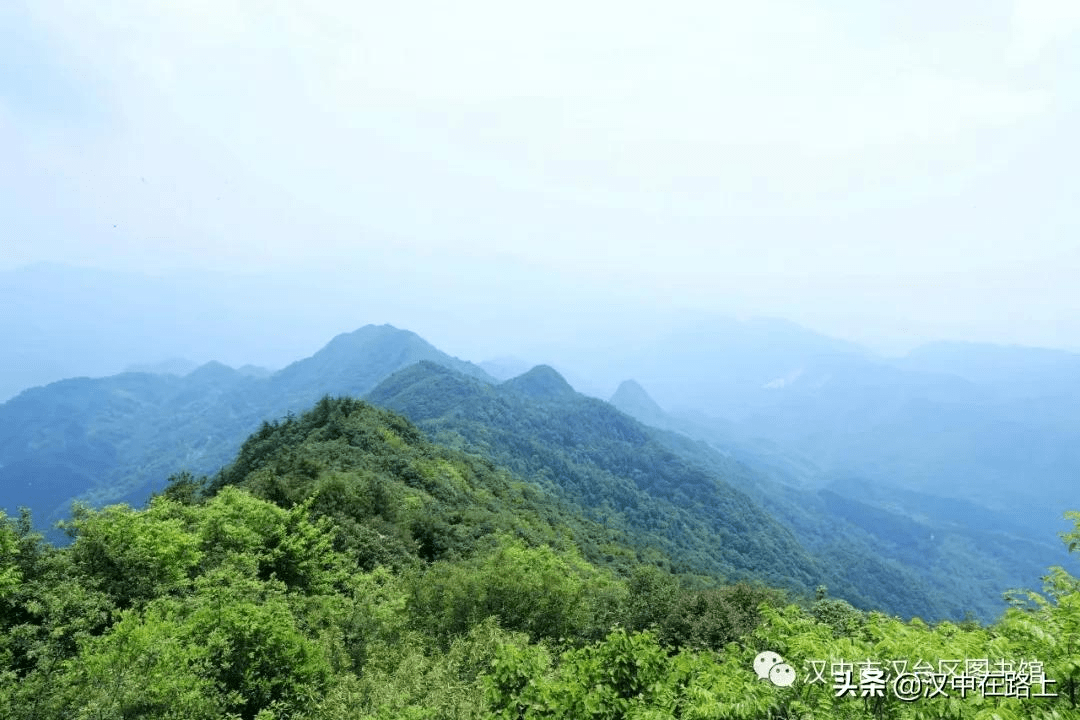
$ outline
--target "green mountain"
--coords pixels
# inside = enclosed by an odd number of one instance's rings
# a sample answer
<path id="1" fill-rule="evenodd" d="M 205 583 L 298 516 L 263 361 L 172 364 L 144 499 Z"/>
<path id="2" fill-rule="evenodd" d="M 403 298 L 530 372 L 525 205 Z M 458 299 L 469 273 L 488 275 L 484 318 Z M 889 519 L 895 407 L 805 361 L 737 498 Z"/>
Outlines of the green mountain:
<path id="1" fill-rule="evenodd" d="M 549 492 L 488 458 L 435 443 L 403 416 L 354 398 L 323 398 L 303 414 L 263 424 L 214 478 L 179 475 L 141 510 L 121 505 L 77 511 L 66 524 L 70 543 L 51 547 L 22 520 L 0 516 L 0 717 L 23 720 L 79 718 L 365 720 L 396 718 L 557 718 L 595 720 L 792 717 L 914 720 L 927 717 L 1080 718 L 1075 635 L 1080 622 L 1080 579 L 1052 567 L 1042 592 L 1017 592 L 1008 611 L 994 624 L 910 621 L 858 609 L 819 590 L 814 599 L 794 597 L 758 584 L 671 575 L 661 568 L 676 564 L 645 537 L 584 516 L 556 482 Z M 618 442 L 632 443 L 664 473 L 664 451 L 651 445 L 656 437 L 613 409 L 559 392 L 531 405 L 519 388 L 486 385 L 438 366 L 425 364 L 396 373 L 387 383 L 406 395 L 419 385 L 454 390 L 448 379 L 506 401 L 488 409 L 517 414 L 543 437 L 555 432 L 537 414 L 555 415 L 590 443 L 580 454 L 618 457 Z M 859 686 L 879 680 L 880 694 L 862 694 L 843 670 L 815 679 L 814 668 L 830 661 L 881 671 L 859 674 Z M 913 661 L 941 661 L 933 684 L 901 669 Z M 546 369 L 527 389 L 562 390 Z M 1070 548 L 1080 547 L 1080 513 L 1070 513 L 1076 527 L 1062 538 Z M 738 493 L 713 481 L 716 491 L 736 499 Z"/>
<path id="2" fill-rule="evenodd" d="M 339 335 L 312 356 L 292 364 L 272 376 L 267 390 L 287 398 L 296 398 L 301 407 L 307 407 L 324 393 L 363 395 L 391 373 L 420 361 L 430 361 L 487 382 L 495 382 L 486 372 L 474 364 L 446 355 L 414 333 L 385 325 L 380 326 L 368 325 L 354 332 Z"/>
<path id="3" fill-rule="evenodd" d="M 494 387 L 433 364 L 420 363 L 392 375 L 367 396 L 371 402 L 403 413 L 440 443 L 481 453 L 585 510 L 588 516 L 658 547 L 681 562 L 679 570 L 734 579 L 754 577 L 775 585 L 806 592 L 822 583 L 839 596 L 866 607 L 883 607 L 900 614 L 933 617 L 962 614 L 967 607 L 944 601 L 939 591 L 898 563 L 882 560 L 874 550 L 839 539 L 829 553 L 813 553 L 733 481 L 749 488 L 762 481 L 749 468 L 735 463 L 722 467 L 687 439 L 644 426 L 605 402 L 575 393 L 554 370 L 541 366 Z"/>
<path id="4" fill-rule="evenodd" d="M 802 456 L 759 441 L 733 439 L 703 420 L 694 424 L 667 415 L 637 383 L 624 383 L 612 399 L 651 428 L 599 400 L 579 395 L 552 367 L 540 366 L 498 384 L 479 367 L 445 355 L 412 333 L 387 326 L 371 326 L 337 337 L 313 356 L 266 376 L 211 362 L 184 376 L 131 373 L 100 379 L 74 379 L 27 391 L 0 406 L 0 485 L 8 513 L 26 505 L 42 527 L 65 516 L 76 497 L 98 506 L 122 500 L 138 506 L 176 472 L 213 473 L 233 458 L 243 439 L 265 422 L 304 410 L 326 394 L 360 396 L 403 412 L 439 443 L 487 456 L 571 506 L 669 558 L 680 572 L 733 579 L 754 577 L 807 594 L 820 583 L 858 605 L 925 617 L 961 617 L 967 610 L 989 619 L 1001 610 L 1000 594 L 1010 586 L 1034 585 L 1047 559 L 1061 552 L 990 511 L 942 499 L 942 513 L 928 517 L 923 500 L 879 482 L 863 487 L 842 484 L 842 474 L 827 478 Z"/>
<path id="5" fill-rule="evenodd" d="M 624 550 L 619 562 L 640 561 L 626 550 L 626 534 L 580 516 L 574 507 L 558 501 L 544 490 L 518 478 L 486 458 L 434 443 L 405 418 L 391 411 L 353 398 L 322 398 L 308 413 L 265 424 L 246 440 L 234 460 L 205 482 L 209 496 L 236 485 L 288 508 L 311 500 L 314 513 L 332 518 L 339 529 L 338 545 L 349 549 L 368 570 L 380 565 L 403 567 L 415 562 L 467 557 L 484 546 L 494 533 L 509 533 L 533 545 L 579 548 L 594 562 L 604 563 L 602 546 L 621 542 Z M 184 483 L 173 483 L 166 492 L 176 497 Z"/>
<path id="6" fill-rule="evenodd" d="M 231 459 L 244 439 L 265 420 L 304 410 L 325 395 L 363 395 L 390 373 L 421 360 L 440 363 L 486 382 L 491 378 L 476 366 L 444 354 L 413 333 L 386 325 L 362 327 L 355 332 L 339 335 L 314 355 L 267 376 L 211 362 L 183 376 L 139 373 L 128 373 L 100 379 L 78 378 L 27 390 L 0 406 L 0 505 L 12 514 L 21 506 L 29 507 L 40 524 L 48 525 L 66 515 L 74 498 L 100 505 L 121 500 L 139 505 L 152 491 L 161 489 L 170 475 L 183 469 L 202 474 L 213 472 Z"/>
<path id="7" fill-rule="evenodd" d="M 568 399 L 576 394 L 574 390 L 569 384 L 559 373 L 549 366 L 545 365 L 539 365 L 524 373 L 508 380 L 501 384 L 502 388 L 508 391 L 517 393 L 528 399 L 539 402 L 556 402 Z"/>
<path id="8" fill-rule="evenodd" d="M 1041 533 L 1009 516 L 967 501 L 908 490 L 852 475 L 829 477 L 806 458 L 769 442 L 736 439 L 726 423 L 665 414 L 638 383 L 624 383 L 614 398 L 636 418 L 667 431 L 657 437 L 674 450 L 725 477 L 790 530 L 804 547 L 866 594 L 879 581 L 882 566 L 902 567 L 905 574 L 932 590 L 938 608 L 953 618 L 971 612 L 986 620 L 996 618 L 1006 607 L 1001 593 L 1010 588 L 1035 586 L 1040 581 L 1047 561 L 1065 562 L 1066 556 L 1053 533 L 1042 527 Z M 864 558 L 872 558 L 873 567 L 866 566 Z"/>

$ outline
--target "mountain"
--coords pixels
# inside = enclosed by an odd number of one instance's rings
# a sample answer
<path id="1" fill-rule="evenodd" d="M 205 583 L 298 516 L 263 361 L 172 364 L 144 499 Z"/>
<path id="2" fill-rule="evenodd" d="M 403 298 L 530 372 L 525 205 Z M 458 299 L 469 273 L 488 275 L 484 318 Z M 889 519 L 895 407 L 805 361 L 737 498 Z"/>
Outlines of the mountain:
<path id="1" fill-rule="evenodd" d="M 357 316 L 393 318 L 403 327 L 440 326 L 440 312 L 454 318 L 453 298 L 436 309 L 416 301 L 415 293 L 401 293 L 390 276 L 371 267 L 361 280 L 346 267 L 316 272 L 299 268 L 277 271 L 246 270 L 237 272 L 191 269 L 138 272 L 53 263 L 41 263 L 0 272 L 0 401 L 4 402 L 24 390 L 75 377 L 105 377 L 131 369 L 156 371 L 164 358 L 188 358 L 197 365 L 213 359 L 236 368 L 249 363 L 277 370 L 300 358 L 309 357 L 339 331 L 358 328 Z"/>
<path id="2" fill-rule="evenodd" d="M 676 438 L 642 424 L 607 403 L 573 392 L 551 368 L 539 367 L 494 387 L 430 363 L 421 363 L 394 374 L 369 393 L 368 401 L 401 412 L 440 443 L 481 453 L 575 505 L 586 508 L 586 513 L 683 561 L 682 571 L 730 578 L 755 577 L 804 592 L 824 583 L 838 595 L 865 606 L 886 607 L 894 612 L 932 617 L 963 613 L 964 607 L 947 607 L 924 580 L 895 563 L 881 562 L 873 551 L 840 542 L 836 544 L 846 552 L 847 567 L 830 567 L 831 560 L 807 550 L 785 525 L 768 513 L 740 487 L 763 481 L 744 465 L 707 466 Z"/>
<path id="3" fill-rule="evenodd" d="M 275 392 L 288 396 L 311 397 L 326 393 L 362 395 L 392 372 L 420 361 L 432 361 L 485 381 L 494 382 L 493 378 L 476 365 L 446 355 L 414 333 L 387 325 L 378 326 L 368 325 L 353 332 L 339 335 L 312 356 L 294 363 L 272 376 L 271 386 Z"/>
<path id="4" fill-rule="evenodd" d="M 609 401 L 616 408 L 648 425 L 662 426 L 666 419 L 666 415 L 659 405 L 652 399 L 641 385 L 633 379 L 622 381 Z"/>
<path id="5" fill-rule="evenodd" d="M 559 401 L 570 397 L 576 394 L 574 390 L 569 384 L 556 370 L 546 365 L 538 365 L 525 373 L 502 383 L 501 387 L 507 390 L 516 392 L 534 401 Z"/>
<path id="6" fill-rule="evenodd" d="M 439 442 L 482 452 L 510 469 L 613 522 L 629 522 L 667 547 L 688 541 L 688 524 L 702 535 L 685 558 L 694 556 L 692 570 L 703 574 L 760 572 L 783 582 L 811 587 L 816 579 L 813 560 L 800 550 L 787 533 L 740 493 L 713 478 L 697 472 L 652 441 L 646 428 L 607 404 L 575 393 L 553 369 L 541 366 L 494 388 L 431 363 L 420 363 L 394 374 L 367 395 L 369 402 L 401 412 Z M 692 499 L 712 511 L 708 519 L 683 509 Z"/>
<path id="7" fill-rule="evenodd" d="M 1049 558 L 1065 563 L 1066 557 L 1047 525 L 1017 520 L 1012 513 L 995 512 L 971 501 L 918 492 L 852 475 L 830 476 L 805 457 L 766 441 L 751 442 L 734 438 L 731 424 L 664 414 L 655 404 L 639 403 L 638 419 L 669 431 L 656 436 L 670 448 L 723 476 L 794 533 L 801 544 L 828 566 L 851 569 L 853 557 L 871 557 L 902 566 L 932 588 L 955 617 L 970 611 L 985 619 L 995 618 L 1005 607 L 1000 595 L 1004 589 L 1037 585 Z M 634 382 L 620 397 L 647 398 L 646 391 Z M 871 580 L 865 573 L 860 581 L 853 574 L 847 578 L 864 590 Z"/>
<path id="8" fill-rule="evenodd" d="M 741 405 L 730 405 L 714 410 L 744 440 L 762 438 L 810 458 L 829 477 L 858 474 L 874 482 L 957 499 L 978 499 L 979 504 L 1041 527 L 1054 526 L 1073 497 L 1075 473 L 1080 469 L 1080 445 L 1075 440 L 1080 423 L 1080 406 L 1069 397 L 1074 388 L 1046 384 L 1038 397 L 1007 396 L 994 387 L 952 375 L 904 370 L 875 360 L 831 358 L 801 365 L 799 375 L 782 387 L 765 387 L 743 396 Z"/>
<path id="9" fill-rule="evenodd" d="M 837 341 L 785 322 L 701 317 L 673 323 L 667 331 L 644 333 L 632 347 L 584 362 L 594 383 L 615 385 L 631 376 L 680 424 L 679 429 L 744 458 L 755 454 L 784 468 L 795 484 L 824 488 L 838 478 L 856 476 L 878 485 L 970 502 L 1003 515 L 1043 538 L 1065 528 L 1061 515 L 1075 500 L 1075 479 L 1080 472 L 1080 356 L 1062 351 L 956 343 L 935 343 L 917 349 L 904 358 L 883 358 L 853 344 Z"/>
<path id="10" fill-rule="evenodd" d="M 104 378 L 67 380 L 27 390 L 0 406 L 0 485 L 3 489 L 3 509 L 12 514 L 22 505 L 30 508 L 39 524 L 49 524 L 67 514 L 71 501 L 78 498 L 97 504 L 124 501 L 140 504 L 153 490 L 160 489 L 171 474 L 184 470 L 210 473 L 233 457 L 243 438 L 258 428 L 262 421 L 301 411 L 324 395 L 363 395 L 387 374 L 421 360 L 442 363 L 479 380 L 494 382 L 480 368 L 444 354 L 413 333 L 386 326 L 369 326 L 336 337 L 315 355 L 267 376 L 250 369 L 238 370 L 216 362 L 207 363 L 184 376 L 140 373 L 126 373 Z"/>
<path id="11" fill-rule="evenodd" d="M 819 334 L 790 322 L 773 318 L 751 318 L 743 320 L 717 315 L 687 313 L 666 319 L 657 326 L 645 326 L 625 339 L 610 342 L 602 351 L 568 353 L 556 365 L 575 369 L 575 375 L 589 380 L 590 384 L 614 386 L 629 376 L 649 389 L 652 396 L 661 406 L 675 411 L 698 409 L 715 414 L 728 407 L 741 405 L 745 395 L 754 395 L 762 385 L 797 370 L 803 363 L 819 358 L 848 357 L 869 357 L 871 353 L 858 345 Z"/>
<path id="12" fill-rule="evenodd" d="M 0 522 L 0 716 L 14 720 L 65 720 L 69 718 L 322 719 L 547 717 L 554 718 L 903 718 L 948 717 L 1075 718 L 1080 671 L 1076 666 L 1077 578 L 1055 567 L 1045 595 L 1017 592 L 1028 604 L 1012 608 L 994 624 L 910 621 L 859 610 L 819 589 L 811 600 L 754 583 L 730 583 L 666 571 L 679 563 L 644 537 L 583 517 L 579 509 L 488 459 L 434 442 L 401 415 L 354 398 L 323 398 L 303 414 L 263 424 L 215 478 L 180 477 L 142 510 L 121 506 L 81 511 L 70 525 L 70 543 L 54 548 L 14 519 Z M 939 697 L 859 698 L 850 682 L 843 694 L 808 676 L 792 689 L 796 668 L 847 657 L 849 665 L 941 661 L 956 666 L 965 657 L 1023 664 L 1020 698 L 991 697 L 990 675 L 965 674 Z M 1079 513 L 1075 527 L 1064 542 L 1080 542 Z"/>
<path id="13" fill-rule="evenodd" d="M 210 362 L 185 375 L 128 373 L 101 379 L 77 378 L 30 390 L 0 406 L 0 480 L 7 512 L 30 506 L 39 525 L 64 517 L 74 497 L 96 504 L 120 501 L 138 504 L 180 470 L 211 474 L 233 457 L 242 440 L 266 421 L 301 411 L 325 395 L 362 396 L 405 413 L 441 444 L 487 456 L 605 522 L 647 538 L 693 573 L 760 578 L 806 591 L 821 582 L 855 603 L 929 617 L 958 616 L 968 609 L 990 618 L 1005 586 L 1036 584 L 1022 575 L 1035 565 L 1042 571 L 1053 522 L 1031 511 L 1030 499 L 1011 513 L 994 507 L 995 492 L 969 493 L 975 481 L 960 476 L 966 462 L 978 470 L 999 461 L 1018 425 L 1000 426 L 1002 442 L 996 447 L 964 448 L 973 429 L 955 426 L 979 409 L 985 417 L 970 420 L 976 432 L 1000 420 L 1001 400 L 993 389 L 958 376 L 904 369 L 801 332 L 775 354 L 776 367 L 743 370 L 756 383 L 728 395 L 721 409 L 731 416 L 664 412 L 637 381 L 624 383 L 611 398 L 646 425 L 605 402 L 579 394 L 552 366 L 540 365 L 500 383 L 475 365 L 447 356 L 413 333 L 386 326 L 368 326 L 336 337 L 316 354 L 269 375 Z M 1047 450 L 1026 460 L 1028 473 L 1055 457 L 1067 468 L 1073 447 L 1062 434 L 1043 435 L 1029 428 L 1031 447 Z M 1066 430 L 1070 410 L 1058 404 L 1058 412 L 1036 420 Z M 790 328 L 766 324 L 749 334 L 761 341 Z M 843 351 L 799 358 L 797 349 L 804 339 L 812 349 Z M 1005 457 L 1000 473 L 1024 461 Z"/>

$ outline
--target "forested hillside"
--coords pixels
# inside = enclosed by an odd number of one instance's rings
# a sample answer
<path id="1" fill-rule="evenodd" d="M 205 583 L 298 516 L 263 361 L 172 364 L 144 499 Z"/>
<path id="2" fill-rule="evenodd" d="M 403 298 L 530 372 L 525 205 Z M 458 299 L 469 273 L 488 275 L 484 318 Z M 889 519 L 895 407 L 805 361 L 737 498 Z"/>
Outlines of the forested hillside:
<path id="1" fill-rule="evenodd" d="M 304 410 L 324 394 L 369 396 L 375 403 L 400 410 L 439 442 L 488 457 L 588 516 L 665 553 L 680 572 L 762 579 L 807 594 L 820 584 L 860 607 L 885 609 L 906 616 L 961 619 L 969 613 L 989 622 L 1005 608 L 999 595 L 1010 587 L 1035 585 L 1047 562 L 1062 562 L 1052 529 L 1037 530 L 967 501 L 922 495 L 850 474 L 823 479 L 821 468 L 792 450 L 740 439 L 717 422 L 668 416 L 638 384 L 625 384 L 613 399 L 648 424 L 676 432 L 647 427 L 594 398 L 582 397 L 551 367 L 541 366 L 499 384 L 477 366 L 450 357 L 410 332 L 387 326 L 369 326 L 337 337 L 312 356 L 269 376 L 209 363 L 184 376 L 128 373 L 108 378 L 68 380 L 25 392 L 0 407 L 0 485 L 8 514 L 25 505 L 54 542 L 64 539 L 49 528 L 68 514 L 73 498 L 98 507 L 117 501 L 138 506 L 174 472 L 213 473 L 233 457 L 244 439 L 263 422 Z"/>
<path id="2" fill-rule="evenodd" d="M 673 575 L 665 551 L 577 513 L 555 495 L 484 458 L 435 443 L 401 415 L 349 398 L 321 401 L 304 415 L 262 425 L 227 468 L 210 478 L 181 473 L 141 511 L 124 506 L 79 509 L 65 525 L 72 542 L 59 549 L 41 540 L 25 517 L 0 521 L 0 718 L 364 719 L 371 718 L 799 718 L 1079 718 L 1080 583 L 1063 569 L 1051 569 L 1044 594 L 1018 593 L 1006 615 L 994 625 L 911 622 L 855 608 L 824 593 L 805 598 L 755 583 Z M 540 383 L 517 383 L 512 392 L 558 387 L 542 374 Z M 1080 514 L 1072 514 L 1078 528 L 1064 540 L 1080 548 Z"/>
<path id="3" fill-rule="evenodd" d="M 637 382 L 622 383 L 611 402 L 627 413 L 664 431 L 654 433 L 658 442 L 716 474 L 744 492 L 794 534 L 798 541 L 825 564 L 868 593 L 875 584 L 882 565 L 901 566 L 911 580 L 927 584 L 944 614 L 957 620 L 970 611 L 986 621 L 996 618 L 1005 607 L 1000 595 L 1005 588 L 1037 585 L 1048 561 L 1065 562 L 1065 554 L 1044 522 L 1018 520 L 1018 515 L 1001 513 L 970 501 L 914 491 L 853 474 L 829 476 L 804 456 L 764 440 L 753 442 L 734 439 L 724 424 L 699 418 L 675 417 L 664 412 Z M 881 606 L 880 598 L 870 605 Z"/>
<path id="4" fill-rule="evenodd" d="M 79 499 L 98 506 L 113 502 L 140 504 L 172 474 L 180 470 L 213 473 L 234 456 L 244 439 L 266 420 L 305 410 L 324 395 L 363 395 L 390 373 L 423 359 L 442 364 L 473 377 L 491 380 L 481 369 L 439 351 L 414 333 L 389 326 L 370 325 L 336 337 L 315 354 L 266 377 L 211 362 L 182 377 L 163 374 L 127 373 L 105 378 L 75 378 L 28 390 L 0 406 L 0 506 L 13 514 L 21 505 L 31 508 L 37 521 L 46 525 L 67 516 L 72 500 Z"/>
<path id="5" fill-rule="evenodd" d="M 809 507 L 782 496 L 790 490 L 681 436 L 646 427 L 604 402 L 577 394 L 550 368 L 540 367 L 497 386 L 481 383 L 431 363 L 420 363 L 394 374 L 368 394 L 372 402 L 401 411 L 438 440 L 490 456 L 612 526 L 625 529 L 635 537 L 650 537 L 693 572 L 732 576 L 749 575 L 806 592 L 824 582 L 836 594 L 860 606 L 882 608 L 904 616 L 960 619 L 970 612 L 991 620 L 1003 609 L 998 596 L 1008 585 L 985 592 L 1000 575 L 972 588 L 927 563 L 925 553 L 894 558 L 855 524 L 817 500 Z M 962 557 L 982 561 L 976 551 Z"/>

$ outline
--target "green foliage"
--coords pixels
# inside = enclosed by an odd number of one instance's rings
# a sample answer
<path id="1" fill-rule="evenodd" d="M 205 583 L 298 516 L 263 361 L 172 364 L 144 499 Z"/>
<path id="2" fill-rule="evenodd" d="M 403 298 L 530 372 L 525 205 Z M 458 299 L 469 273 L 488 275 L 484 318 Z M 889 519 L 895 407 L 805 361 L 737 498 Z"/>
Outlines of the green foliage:
<path id="1" fill-rule="evenodd" d="M 662 681 L 669 672 L 669 658 L 652 635 L 645 633 L 628 633 L 622 629 L 615 629 L 601 642 L 561 654 L 555 673 L 549 673 L 549 659 L 542 650 L 509 646 L 504 648 L 493 663 L 488 693 L 498 718 L 592 718 L 610 720 L 627 717 L 636 711 L 667 699 Z"/>
<path id="2" fill-rule="evenodd" d="M 421 562 L 465 558 L 488 548 L 495 533 L 508 533 L 532 546 L 547 545 L 564 550 L 576 545 L 587 560 L 627 570 L 642 558 L 628 535 L 585 518 L 544 490 L 518 480 L 486 459 L 432 443 L 403 416 L 350 398 L 322 399 L 310 413 L 267 424 L 244 445 L 235 463 L 222 471 L 206 488 L 210 496 L 233 484 L 284 507 L 310 501 L 312 513 L 332 519 L 335 529 L 334 548 L 350 553 L 366 570 L 384 564 L 401 570 Z"/>
<path id="3" fill-rule="evenodd" d="M 14 524 L 9 520 L 4 512 L 0 510 L 0 601 L 9 596 L 18 586 L 23 578 L 17 562 L 18 542 L 18 534 Z"/>
<path id="4" fill-rule="evenodd" d="M 680 591 L 678 578 L 654 566 L 641 565 L 634 568 L 628 580 L 628 596 L 624 622 L 626 627 L 638 631 L 656 627 L 667 620 L 673 614 Z"/>
<path id="5" fill-rule="evenodd" d="M 721 654 L 685 650 L 674 655 L 658 651 L 655 638 L 615 632 L 602 642 L 564 653 L 554 660 L 528 648 L 510 647 L 498 656 L 490 674 L 488 695 L 497 717 L 508 718 L 841 718 L 893 719 L 968 718 L 1078 718 L 1077 685 L 1080 582 L 1058 567 L 1049 573 L 1044 594 L 1028 593 L 1000 622 L 990 627 L 944 622 L 932 627 L 917 619 L 907 622 L 878 613 L 862 613 L 822 593 L 809 611 L 794 605 L 778 607 L 766 602 L 758 606 L 762 621 L 740 642 L 726 645 Z M 943 696 L 924 696 L 905 702 L 888 691 L 879 696 L 843 695 L 834 691 L 831 662 L 848 662 L 857 683 L 860 663 L 902 661 L 914 667 L 917 662 L 968 658 L 1010 662 L 1041 661 L 1055 697 L 990 697 L 974 690 L 965 696 L 952 687 Z M 751 667 L 760 650 L 778 652 L 799 674 L 796 684 L 786 689 L 758 679 Z M 672 584 L 651 570 L 634 573 L 633 585 L 661 600 L 665 608 L 679 607 Z M 825 664 L 822 682 L 809 682 L 801 675 L 816 662 Z"/>
<path id="6" fill-rule="evenodd" d="M 743 582 L 713 589 L 685 591 L 681 594 L 659 625 L 660 636 L 668 644 L 676 648 L 721 649 L 729 643 L 737 641 L 752 631 L 761 619 L 759 607 L 763 604 L 777 605 L 783 596 L 781 592 Z"/>
<path id="7" fill-rule="evenodd" d="M 1066 519 L 1074 521 L 1074 528 L 1072 531 L 1064 532 L 1061 535 L 1070 553 L 1080 551 L 1080 511 L 1067 511 L 1064 515 Z"/>
<path id="8" fill-rule="evenodd" d="M 181 635 L 206 653 L 209 674 L 219 689 L 228 699 L 228 709 L 248 719 L 264 708 L 279 707 L 300 710 L 325 689 L 330 677 L 329 662 L 313 638 L 305 637 L 302 626 L 290 605 L 285 588 L 275 583 L 262 583 L 249 579 L 237 580 L 223 567 L 199 579 L 199 592 L 183 608 L 185 615 Z"/>
<path id="9" fill-rule="evenodd" d="M 526 633 L 534 640 L 597 637 L 615 622 L 625 597 L 625 587 L 608 573 L 598 570 L 573 553 L 556 551 L 548 547 L 530 548 L 503 536 L 495 551 L 468 561 L 435 563 L 413 583 L 410 601 L 411 612 L 426 631 L 438 637 L 458 636 L 489 616 L 495 618 L 502 627 Z"/>
<path id="10" fill-rule="evenodd" d="M 898 720 L 994 718 L 1080 718 L 1080 582 L 1063 568 L 1050 568 L 1042 592 L 1014 592 L 1012 608 L 995 624 L 926 622 L 861 611 L 822 592 L 802 608 L 780 591 L 756 584 L 672 575 L 661 555 L 646 556 L 618 541 L 622 537 L 578 516 L 487 462 L 431 443 L 403 419 L 359 401 L 325 401 L 309 414 L 269 426 L 234 466 L 207 484 L 179 474 L 175 492 L 167 491 L 139 511 L 125 506 L 78 510 L 67 526 L 73 542 L 57 549 L 32 532 L 28 516 L 0 519 L 0 717 L 13 720 L 210 719 L 380 720 L 443 718 L 592 718 L 608 720 L 811 718 Z M 931 697 L 905 703 L 892 696 L 839 697 L 827 681 L 807 683 L 803 676 L 812 662 L 980 658 L 1042 661 L 1056 698 Z M 754 657 L 764 649 L 779 653 L 799 674 L 793 687 L 779 687 L 754 673 Z M 1077 529 L 1062 536 L 1068 545 L 1080 540 L 1080 515 L 1071 514 Z"/>
<path id="11" fill-rule="evenodd" d="M 223 712 L 249 719 L 265 708 L 300 708 L 328 685 L 332 659 L 349 655 L 330 639 L 342 631 L 317 627 L 316 599 L 342 593 L 354 584 L 347 559 L 332 549 L 332 534 L 325 521 L 310 522 L 304 505 L 285 510 L 230 487 L 203 505 L 185 505 L 160 496 L 141 512 L 117 505 L 96 512 L 82 507 L 67 528 L 75 540 L 61 551 L 36 551 L 28 538 L 24 561 L 36 569 L 34 582 L 24 583 L 9 601 L 4 617 L 9 632 L 10 671 L 21 678 L 19 690 L 7 694 L 13 717 L 63 717 L 220 717 Z"/>
<path id="12" fill-rule="evenodd" d="M 889 608 L 895 612 L 941 617 L 950 613 L 952 603 L 938 602 L 930 588 L 905 568 L 881 560 L 879 549 L 848 537 L 834 538 L 836 547 L 815 547 L 813 555 L 796 539 L 792 528 L 779 523 L 745 492 L 760 484 L 762 479 L 734 461 L 725 462 L 691 443 L 642 425 L 603 402 L 576 394 L 550 369 L 539 368 L 525 376 L 494 387 L 431 363 L 419 363 L 387 378 L 367 396 L 372 402 L 402 412 L 433 438 L 488 456 L 620 534 L 619 542 L 632 548 L 636 557 L 621 559 L 590 544 L 582 544 L 583 555 L 592 562 L 609 562 L 625 577 L 633 566 L 654 552 L 672 559 L 674 571 L 736 581 L 754 579 L 804 595 L 823 580 L 856 604 Z M 833 534 L 834 524 L 804 513 L 799 519 L 814 527 L 813 537 Z"/>
<path id="13" fill-rule="evenodd" d="M 125 611 L 105 635 L 89 638 L 81 647 L 77 656 L 64 663 L 53 702 L 55 713 L 72 717 L 208 719 L 221 717 L 226 707 L 210 672 L 210 657 L 206 648 L 190 642 L 182 626 L 157 607 L 146 612 Z"/>
<path id="14" fill-rule="evenodd" d="M 1043 594 L 1030 591 L 1018 591 L 1010 595 L 1011 607 L 997 626 L 1001 632 L 1031 649 L 1032 654 L 1047 662 L 1048 674 L 1057 679 L 1059 691 L 1068 701 L 1071 709 L 1080 709 L 1080 580 L 1059 567 L 1052 567 L 1044 578 Z M 1065 516 L 1074 522 L 1074 529 L 1061 535 L 1071 553 L 1080 550 L 1080 512 L 1069 511 Z"/>
<path id="15" fill-rule="evenodd" d="M 832 598 L 822 597 L 815 601 L 810 609 L 811 615 L 818 621 L 831 627 L 836 637 L 854 635 L 858 633 L 865 621 L 864 613 L 843 600 Z"/>
<path id="16" fill-rule="evenodd" d="M 160 494 L 168 499 L 178 503 L 188 505 L 196 503 L 200 498 L 209 482 L 209 477 L 203 476 L 198 478 L 189 471 L 183 471 L 169 476 L 167 486 Z"/>
<path id="17" fill-rule="evenodd" d="M 210 566 L 221 565 L 239 566 L 263 580 L 275 579 L 284 583 L 288 588 L 309 594 L 330 592 L 344 578 L 350 563 L 333 550 L 333 527 L 327 518 L 309 521 L 309 504 L 298 505 L 286 510 L 262 501 L 234 488 L 226 488 L 209 503 L 197 526 L 198 538 Z"/>
<path id="18" fill-rule="evenodd" d="M 72 519 L 62 525 L 74 539 L 71 550 L 71 559 L 80 573 L 93 578 L 100 589 L 110 596 L 118 607 L 125 608 L 163 594 L 181 591 L 189 584 L 194 570 L 203 558 L 198 539 L 186 530 L 184 519 L 175 515 L 175 505 L 163 501 L 153 503 L 147 511 L 138 513 L 125 506 L 111 506 L 99 511 L 92 511 L 86 506 L 76 506 Z"/>

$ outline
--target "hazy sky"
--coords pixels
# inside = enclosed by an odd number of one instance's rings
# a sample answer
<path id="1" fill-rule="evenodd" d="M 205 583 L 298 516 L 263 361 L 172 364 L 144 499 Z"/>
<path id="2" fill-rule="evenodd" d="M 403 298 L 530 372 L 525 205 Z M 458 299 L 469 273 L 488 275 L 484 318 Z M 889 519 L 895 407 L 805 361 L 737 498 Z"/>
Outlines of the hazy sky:
<path id="1" fill-rule="evenodd" d="M 445 313 L 445 298 L 496 323 L 574 298 L 584 312 L 616 313 L 619 307 L 674 307 L 783 316 L 830 334 L 876 344 L 942 337 L 1080 349 L 1080 3 L 1075 0 L 805 0 L 741 2 L 416 2 L 173 0 L 3 0 L 0 14 L 0 270 L 48 260 L 116 270 L 333 273 L 362 285 L 370 278 L 400 303 Z M 355 326 L 399 318 L 358 316 Z"/>

